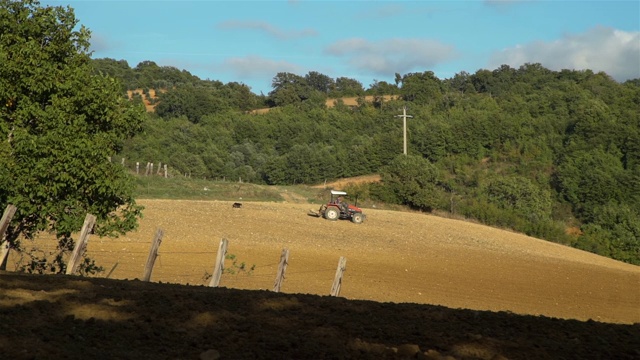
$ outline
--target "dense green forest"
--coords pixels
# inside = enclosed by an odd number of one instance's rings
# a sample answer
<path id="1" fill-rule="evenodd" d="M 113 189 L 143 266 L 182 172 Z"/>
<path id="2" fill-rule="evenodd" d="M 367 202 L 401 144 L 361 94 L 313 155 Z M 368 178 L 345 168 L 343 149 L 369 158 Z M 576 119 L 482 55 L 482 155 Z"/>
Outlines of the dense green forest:
<path id="1" fill-rule="evenodd" d="M 303 76 L 287 73 L 275 74 L 270 94 L 254 95 L 246 85 L 199 79 L 185 71 L 144 61 L 132 70 L 124 60 L 100 59 L 94 61 L 95 71 L 121 78 L 122 89 L 162 89 L 155 112 L 148 114 L 142 134 L 122 144 L 121 156 L 132 161 L 169 163 L 172 175 L 183 174 L 211 179 L 229 179 L 266 184 L 311 184 L 342 177 L 379 173 L 383 183 L 357 186 L 350 190 L 373 200 L 406 205 L 424 211 L 446 212 L 572 246 L 631 263 L 640 264 L 640 78 L 620 84 L 604 73 L 571 70 L 553 71 L 536 64 L 526 64 L 516 69 L 505 65 L 492 71 L 462 72 L 449 79 L 440 80 L 431 72 L 396 74 L 395 84 L 375 81 L 366 90 L 358 81 L 346 78 L 334 79 L 314 71 Z M 408 120 L 408 156 L 403 156 L 403 121 L 397 117 L 405 106 L 412 118 Z M 328 109 L 324 100 L 344 96 L 357 96 L 361 99 L 355 107 L 339 103 Z M 258 116 L 247 111 L 264 106 L 274 109 Z M 382 101 L 382 95 L 397 94 L 398 100 Z M 374 95 L 374 102 L 364 102 L 364 95 Z"/>

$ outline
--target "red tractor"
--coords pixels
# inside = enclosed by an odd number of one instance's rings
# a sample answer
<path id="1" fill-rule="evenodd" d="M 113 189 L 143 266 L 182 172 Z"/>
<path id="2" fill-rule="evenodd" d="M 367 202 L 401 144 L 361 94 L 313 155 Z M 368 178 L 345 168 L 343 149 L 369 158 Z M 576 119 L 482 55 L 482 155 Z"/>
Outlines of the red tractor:
<path id="1" fill-rule="evenodd" d="M 326 219 L 334 221 L 340 219 L 346 219 L 350 220 L 354 223 L 359 224 L 363 222 L 366 217 L 361 208 L 357 207 L 357 197 L 355 205 L 346 203 L 343 199 L 348 194 L 343 191 L 331 190 L 331 199 L 327 204 L 323 204 L 317 212 L 312 210 L 308 211 L 310 216 L 323 217 Z"/>

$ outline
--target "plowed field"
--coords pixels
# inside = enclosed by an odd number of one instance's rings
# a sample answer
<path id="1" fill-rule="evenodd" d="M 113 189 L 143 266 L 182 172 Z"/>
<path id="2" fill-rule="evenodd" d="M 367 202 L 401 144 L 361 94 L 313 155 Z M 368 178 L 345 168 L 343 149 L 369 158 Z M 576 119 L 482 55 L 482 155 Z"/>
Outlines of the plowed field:
<path id="1" fill-rule="evenodd" d="M 154 352 L 162 358 L 192 358 L 220 354 L 220 358 L 399 358 L 405 357 L 490 359 L 523 358 L 633 358 L 640 355 L 640 327 L 626 324 L 640 323 L 640 268 L 578 250 L 514 233 L 467 222 L 414 213 L 366 209 L 367 220 L 359 226 L 347 221 L 331 221 L 306 215 L 312 204 L 246 202 L 238 209 L 223 201 L 140 200 L 146 208 L 139 231 L 114 240 L 91 237 L 87 253 L 108 271 L 112 280 L 141 278 L 152 238 L 159 227 L 165 232 L 151 282 L 204 285 L 212 271 L 221 238 L 229 240 L 228 253 L 236 258 L 225 262 L 226 267 L 236 272 L 223 274 L 220 287 L 233 289 L 266 290 L 270 292 L 238 292 L 232 290 L 122 282 L 86 283 L 89 299 L 64 294 L 86 293 L 82 284 L 67 277 L 51 277 L 40 285 L 27 285 L 29 277 L 0 275 L 0 285 L 17 293 L 0 296 L 0 319 L 11 313 L 8 324 L 21 322 L 13 310 L 16 303 L 23 310 L 43 292 L 29 295 L 41 286 L 46 294 L 58 293 L 49 300 L 83 304 L 85 312 L 58 305 L 52 307 L 64 313 L 57 324 L 86 329 L 88 323 L 116 322 L 105 335 L 134 341 L 133 347 L 116 347 L 104 358 L 137 358 L 135 349 L 151 347 L 144 339 L 171 344 L 183 338 L 185 348 Z M 339 299 L 303 296 L 329 294 L 340 256 L 348 259 Z M 271 293 L 281 252 L 285 247 L 291 252 L 281 295 Z M 19 337 L 6 335 L 8 329 L 0 328 L 0 349 L 10 345 L 15 352 Z M 31 330 L 29 340 L 45 346 L 37 328 Z M 32 321 L 48 311 L 30 307 Z M 94 350 L 102 348 L 90 335 L 85 335 Z M 105 311 L 123 312 L 122 318 L 105 316 Z M 34 348 L 25 345 L 24 354 L 33 355 Z M 94 300 L 97 307 L 93 310 L 85 307 Z M 221 336 L 218 340 L 206 336 L 207 332 Z M 245 263 L 246 272 L 238 270 L 239 263 Z M 54 343 L 63 335 L 49 335 Z M 142 328 L 134 318 L 147 321 Z M 388 303 L 426 304 L 421 306 Z"/>

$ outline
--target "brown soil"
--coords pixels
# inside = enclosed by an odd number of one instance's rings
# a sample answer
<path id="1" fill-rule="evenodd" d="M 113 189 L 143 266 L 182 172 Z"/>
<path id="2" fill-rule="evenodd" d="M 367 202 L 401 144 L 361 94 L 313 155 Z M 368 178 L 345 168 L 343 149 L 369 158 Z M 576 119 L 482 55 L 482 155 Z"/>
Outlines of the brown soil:
<path id="1" fill-rule="evenodd" d="M 347 106 L 358 106 L 358 97 L 344 97 L 337 99 L 331 98 L 326 100 L 324 104 L 328 107 L 334 107 L 338 101 L 342 101 L 343 104 Z M 400 97 L 397 95 L 383 95 L 382 98 L 383 101 L 397 100 Z M 366 102 L 373 102 L 376 97 L 371 95 L 363 97 Z"/>
<path id="2" fill-rule="evenodd" d="M 343 189 L 349 185 L 356 185 L 364 183 L 373 183 L 380 182 L 381 178 L 379 174 L 372 174 L 370 175 L 366 175 L 354 177 L 349 178 L 341 179 L 328 183 L 314 186 L 314 188 L 322 188 Z"/>
<path id="3" fill-rule="evenodd" d="M 346 106 L 354 107 L 359 106 L 358 101 L 358 97 L 345 97 L 341 98 L 330 98 L 325 101 L 325 105 L 329 108 L 334 107 L 340 100 Z M 251 114 L 264 114 L 275 108 L 262 108 L 250 111 Z M 397 95 L 383 95 L 382 98 L 383 101 L 397 100 L 400 97 Z M 368 95 L 363 97 L 366 102 L 373 102 L 376 97 Z"/>
<path id="4" fill-rule="evenodd" d="M 152 104 L 152 100 L 158 99 L 157 98 L 156 90 L 152 89 L 148 90 L 149 97 L 144 93 L 143 89 L 138 89 L 134 90 L 127 90 L 127 94 L 129 99 L 133 98 L 134 94 L 137 94 L 141 96 L 147 112 L 154 112 L 156 104 Z M 164 90 L 159 90 L 162 92 Z"/>
<path id="5" fill-rule="evenodd" d="M 146 112 L 154 112 L 156 104 L 152 104 L 152 100 L 158 99 L 157 98 L 156 90 L 152 89 L 148 89 L 149 97 L 144 93 L 143 89 L 137 89 L 133 90 L 127 90 L 128 99 L 131 99 L 136 94 L 140 95 L 145 105 Z M 358 106 L 358 97 L 345 97 L 340 99 L 330 98 L 325 101 L 325 105 L 330 108 L 335 106 L 339 100 L 345 105 L 353 107 Z M 265 114 L 274 108 L 262 108 L 249 111 L 252 114 Z M 396 95 L 383 95 L 382 97 L 383 101 L 397 100 L 400 96 Z M 364 96 L 364 100 L 368 102 L 373 102 L 376 98 L 373 96 Z M 159 91 L 163 92 L 166 90 L 161 90 Z"/>
<path id="6" fill-rule="evenodd" d="M 467 222 L 420 214 L 366 209 L 367 219 L 361 226 L 345 221 L 334 222 L 305 215 L 312 205 L 296 203 L 244 203 L 241 209 L 233 209 L 230 202 L 141 200 L 146 209 L 139 231 L 115 240 L 90 238 L 87 254 L 106 268 L 112 279 L 141 279 L 151 240 L 158 227 L 165 233 L 150 283 L 61 276 L 34 276 L 0 273 L 0 357 L 15 359 L 119 358 L 188 359 L 195 358 L 248 359 L 401 358 L 447 359 L 640 359 L 640 324 L 640 281 L 640 268 L 552 243 Z M 237 271 L 223 275 L 220 288 L 206 288 L 221 238 L 229 239 L 228 253 L 236 256 L 236 266 L 228 259 L 225 267 Z M 281 295 L 272 292 L 281 249 L 290 249 L 289 263 Z M 347 257 L 347 268 L 339 297 L 328 297 L 340 256 Z M 241 262 L 255 270 L 238 271 Z"/>

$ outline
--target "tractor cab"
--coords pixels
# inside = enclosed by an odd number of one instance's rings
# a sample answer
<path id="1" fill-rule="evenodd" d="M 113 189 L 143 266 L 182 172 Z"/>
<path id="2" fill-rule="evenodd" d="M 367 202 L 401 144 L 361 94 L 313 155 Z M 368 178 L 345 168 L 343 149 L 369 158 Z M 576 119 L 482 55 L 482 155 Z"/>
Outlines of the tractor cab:
<path id="1" fill-rule="evenodd" d="M 343 191 L 333 190 L 330 191 L 331 197 L 329 203 L 338 204 L 339 204 L 344 202 L 344 197 L 348 196 L 347 195 L 347 193 Z"/>

